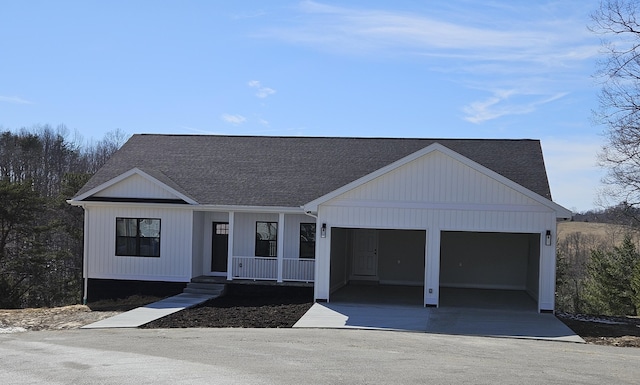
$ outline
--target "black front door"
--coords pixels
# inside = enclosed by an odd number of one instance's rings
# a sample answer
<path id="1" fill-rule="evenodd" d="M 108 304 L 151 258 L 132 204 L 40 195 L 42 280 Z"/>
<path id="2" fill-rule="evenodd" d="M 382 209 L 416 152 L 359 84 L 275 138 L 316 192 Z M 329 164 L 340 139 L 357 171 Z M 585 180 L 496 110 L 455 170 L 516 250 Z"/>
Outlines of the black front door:
<path id="1" fill-rule="evenodd" d="M 229 223 L 225 222 L 213 222 L 212 247 L 211 272 L 227 272 L 228 250 Z"/>

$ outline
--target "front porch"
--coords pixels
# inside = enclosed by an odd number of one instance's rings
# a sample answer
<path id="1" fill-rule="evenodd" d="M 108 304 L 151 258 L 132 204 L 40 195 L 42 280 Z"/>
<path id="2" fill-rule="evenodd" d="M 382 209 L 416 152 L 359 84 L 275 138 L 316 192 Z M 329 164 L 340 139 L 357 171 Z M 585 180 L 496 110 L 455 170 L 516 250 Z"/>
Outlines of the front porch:
<path id="1" fill-rule="evenodd" d="M 296 212 L 268 212 L 228 211 L 194 212 L 194 232 L 193 277 L 208 276 L 220 278 L 226 282 L 237 281 L 256 281 L 280 283 L 294 282 L 312 284 L 315 277 L 315 239 L 316 235 L 315 218 Z"/>

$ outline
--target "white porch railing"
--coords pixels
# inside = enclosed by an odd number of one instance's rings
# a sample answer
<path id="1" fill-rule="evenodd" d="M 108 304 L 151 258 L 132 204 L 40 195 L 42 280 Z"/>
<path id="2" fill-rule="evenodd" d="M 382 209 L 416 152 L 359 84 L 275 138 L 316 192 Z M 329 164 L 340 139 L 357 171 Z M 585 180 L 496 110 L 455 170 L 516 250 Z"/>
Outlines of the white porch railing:
<path id="1" fill-rule="evenodd" d="M 293 281 L 297 281 L 314 282 L 314 277 L 315 259 L 292 259 L 284 258 L 283 261 L 283 280 Z"/>
<path id="2" fill-rule="evenodd" d="M 278 280 L 278 260 L 274 257 L 254 257 L 234 256 L 232 259 L 232 279 L 239 279 L 266 280 Z M 314 282 L 315 259 L 294 259 L 284 258 L 282 266 L 282 281 L 293 281 Z"/>

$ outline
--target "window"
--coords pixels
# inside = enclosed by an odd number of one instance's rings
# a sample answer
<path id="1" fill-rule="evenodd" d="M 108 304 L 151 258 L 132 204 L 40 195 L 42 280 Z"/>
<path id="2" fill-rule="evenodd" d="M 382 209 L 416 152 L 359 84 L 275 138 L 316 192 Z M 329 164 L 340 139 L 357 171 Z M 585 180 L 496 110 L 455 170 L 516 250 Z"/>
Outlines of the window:
<path id="1" fill-rule="evenodd" d="M 229 233 L 229 224 L 227 223 L 215 223 L 215 234 L 218 235 L 228 235 Z"/>
<path id="2" fill-rule="evenodd" d="M 300 223 L 300 258 L 304 258 L 315 259 L 315 250 L 316 228 L 316 223 Z"/>
<path id="3" fill-rule="evenodd" d="M 116 218 L 116 255 L 121 256 L 133 256 L 156 257 L 160 257 L 160 219 L 119 218 Z"/>
<path id="4" fill-rule="evenodd" d="M 277 257 L 277 232 L 278 222 L 256 222 L 256 235 L 255 256 L 270 257 Z"/>

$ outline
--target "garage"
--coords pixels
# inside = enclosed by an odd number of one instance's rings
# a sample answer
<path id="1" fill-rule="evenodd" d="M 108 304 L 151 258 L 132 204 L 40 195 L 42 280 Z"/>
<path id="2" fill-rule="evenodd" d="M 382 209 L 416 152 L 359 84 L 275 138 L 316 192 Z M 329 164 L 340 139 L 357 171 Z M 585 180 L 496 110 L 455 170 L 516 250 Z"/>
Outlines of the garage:
<path id="1" fill-rule="evenodd" d="M 415 296 L 417 305 L 433 307 L 480 307 L 494 309 L 518 309 L 538 311 L 553 311 L 555 286 L 555 251 L 556 223 L 559 218 L 571 218 L 571 212 L 551 201 L 539 145 L 530 141 L 516 142 L 524 147 L 517 150 L 510 146 L 517 143 L 504 141 L 497 143 L 481 141 L 466 144 L 464 155 L 437 142 L 302 206 L 305 212 L 317 218 L 320 230 L 316 245 L 316 271 L 314 295 L 318 301 L 340 301 L 347 289 L 359 288 L 360 297 L 349 299 L 365 303 L 366 295 L 381 301 L 400 303 L 407 298 Z M 515 151 L 498 155 L 503 145 Z M 401 288 L 414 291 L 397 293 Z"/>
<path id="2" fill-rule="evenodd" d="M 423 303 L 425 258 L 426 230 L 371 229 L 363 228 L 332 228 L 330 259 L 330 276 L 332 301 L 360 302 L 383 302 L 421 305 Z"/>
<path id="3" fill-rule="evenodd" d="M 540 263 L 540 233 L 517 233 L 442 231 L 440 246 L 440 306 L 463 307 L 516 308 L 524 310 L 536 310 L 538 306 Z"/>

